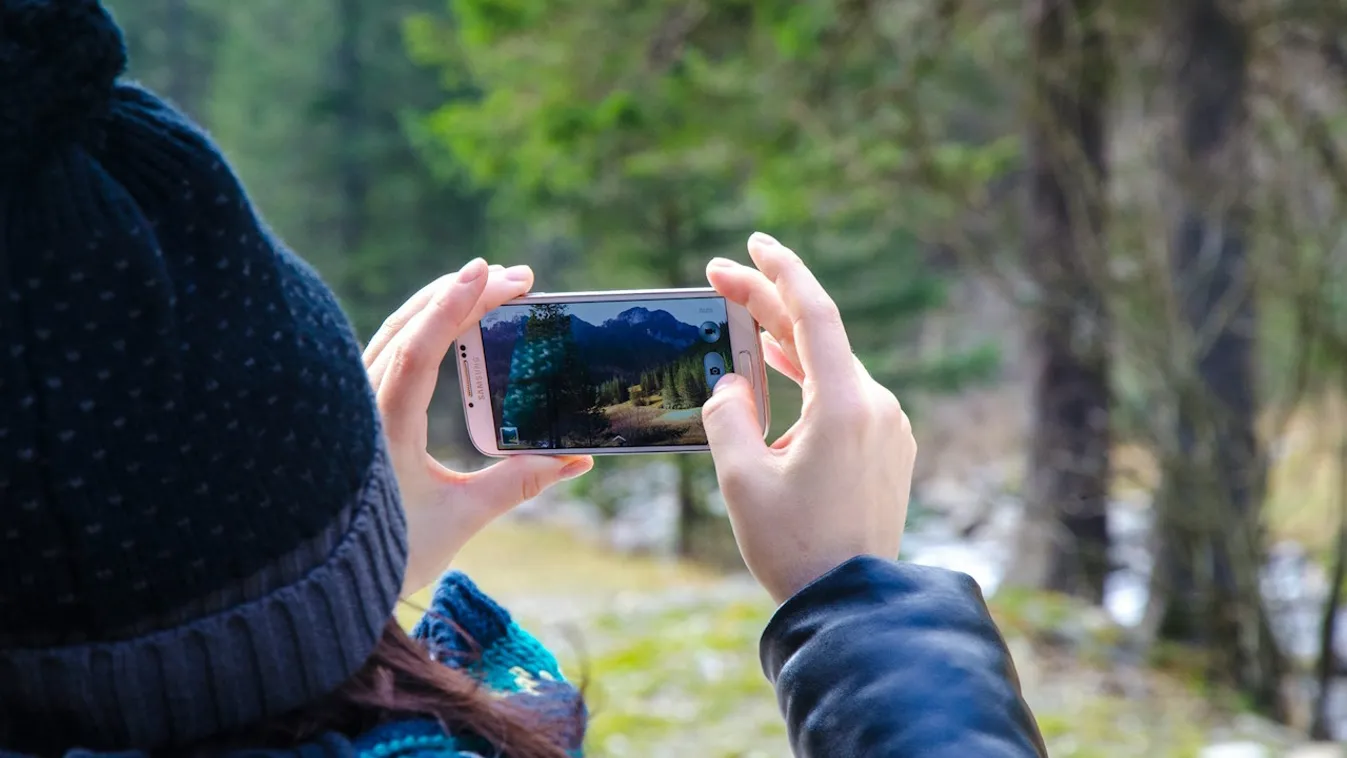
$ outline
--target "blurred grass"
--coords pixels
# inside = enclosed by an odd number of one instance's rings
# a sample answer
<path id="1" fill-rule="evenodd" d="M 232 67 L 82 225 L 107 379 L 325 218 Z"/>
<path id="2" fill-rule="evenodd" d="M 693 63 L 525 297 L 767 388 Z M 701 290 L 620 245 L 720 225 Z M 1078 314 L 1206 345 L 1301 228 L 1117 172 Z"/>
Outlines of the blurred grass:
<path id="1" fill-rule="evenodd" d="M 789 755 L 784 726 L 778 713 L 775 697 L 758 666 L 757 641 L 772 610 L 765 598 L 759 602 L 733 602 L 722 605 L 708 604 L 633 617 L 611 613 L 598 617 L 593 624 L 608 633 L 620 632 L 617 644 L 585 660 L 567 660 L 568 669 L 584 680 L 592 715 L 586 755 L 613 758 L 637 756 L 656 758 L 695 755 L 746 758 Z"/>
<path id="2" fill-rule="evenodd" d="M 695 602 L 665 609 L 613 609 L 625 594 L 652 595 L 665 591 L 706 589 L 708 599 L 723 577 L 696 566 L 646 557 L 621 555 L 592 545 L 561 528 L 509 521 L 494 524 L 471 542 L 454 565 L 509 608 L 516 600 L 550 597 L 560 604 L 593 605 L 601 610 L 577 624 L 575 645 L 546 627 L 549 620 L 520 613 L 521 621 L 553 647 L 569 677 L 583 686 L 592 712 L 586 755 L 609 758 L 701 755 L 717 758 L 763 758 L 789 755 L 774 696 L 757 661 L 757 641 L 773 609 L 764 592 L 758 601 Z M 398 614 L 405 625 L 414 623 L 420 611 L 406 606 Z M 414 606 L 425 607 L 430 599 L 428 590 L 411 599 Z"/>
<path id="3" fill-rule="evenodd" d="M 506 520 L 496 522 L 474 538 L 460 554 L 452 567 L 469 575 L 483 590 L 500 599 L 544 597 L 595 602 L 609 600 L 622 593 L 647 593 L 671 589 L 710 586 L 720 578 L 715 572 L 688 564 L 642 556 L 622 555 L 587 542 L 569 530 L 562 527 Z M 413 624 L 430 601 L 433 587 L 414 595 L 398 612 L 403 625 Z"/>
<path id="4" fill-rule="evenodd" d="M 558 528 L 504 521 L 491 527 L 470 545 L 455 565 L 509 607 L 557 653 L 569 677 L 584 687 L 591 714 L 586 754 L 592 758 L 685 758 L 692 755 L 716 758 L 785 758 L 790 755 L 774 694 L 760 671 L 756 645 L 773 609 L 765 594 L 720 593 L 724 578 L 702 568 L 645 557 L 617 555 Z M 1144 697 L 1115 687 L 1109 653 L 1119 641 L 1115 627 L 1091 628 L 1072 651 L 1043 649 L 1044 632 L 1072 625 L 1079 614 L 1075 601 L 1041 593 L 1004 593 L 992 599 L 992 610 L 1013 649 L 1024 688 L 1055 758 L 1194 758 L 1214 725 L 1227 717 L 1206 703 L 1191 662 L 1181 654 L 1137 674 L 1144 683 Z M 548 615 L 582 606 L 592 610 L 580 613 L 568 633 L 558 634 Z M 675 601 L 630 605 L 622 601 L 633 596 L 682 598 Z M 406 623 L 416 616 L 407 608 Z"/>
<path id="5" fill-rule="evenodd" d="M 460 555 L 454 566 L 468 574 L 487 591 L 494 594 L 532 594 L 556 592 L 598 594 L 627 590 L 648 591 L 712 583 L 719 578 L 715 573 L 680 563 L 648 557 L 620 555 L 589 543 L 563 528 L 516 522 L 504 521 L 494 524 L 471 542 Z"/>

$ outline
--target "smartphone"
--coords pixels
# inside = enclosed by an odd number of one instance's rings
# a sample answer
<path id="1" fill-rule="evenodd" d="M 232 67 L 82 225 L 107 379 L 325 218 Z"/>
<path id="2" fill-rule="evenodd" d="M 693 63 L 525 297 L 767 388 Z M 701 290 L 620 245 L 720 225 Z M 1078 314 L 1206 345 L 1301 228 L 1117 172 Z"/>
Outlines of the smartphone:
<path id="1" fill-rule="evenodd" d="M 746 377 L 753 387 L 764 436 L 769 424 L 767 384 L 758 325 L 746 309 L 725 299 L 709 288 L 531 294 L 494 309 L 458 341 L 454 351 L 459 362 L 463 404 L 471 441 L 478 450 L 489 457 L 522 454 L 610 454 L 692 452 L 709 450 L 700 409 L 719 379 L 730 371 Z"/>

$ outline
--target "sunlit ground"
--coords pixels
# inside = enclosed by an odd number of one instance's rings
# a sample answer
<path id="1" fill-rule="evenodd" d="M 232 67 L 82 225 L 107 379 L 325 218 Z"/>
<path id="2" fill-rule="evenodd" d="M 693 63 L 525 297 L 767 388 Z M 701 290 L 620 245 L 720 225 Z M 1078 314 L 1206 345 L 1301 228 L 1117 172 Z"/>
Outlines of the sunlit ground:
<path id="1" fill-rule="evenodd" d="M 596 547 L 555 528 L 506 521 L 492 526 L 469 545 L 456 565 L 488 592 L 518 612 L 519 619 L 555 649 L 569 677 L 583 684 L 592 714 L 587 752 L 591 756 L 718 756 L 789 756 L 774 697 L 757 664 L 757 639 L 773 609 L 764 592 L 745 591 L 737 584 L 727 597 L 721 576 L 692 566 L 640 557 L 621 556 Z M 404 624 L 415 620 L 414 610 L 403 609 Z M 424 595 L 413 600 L 423 607 L 429 599 Z"/>
<path id="2" fill-rule="evenodd" d="M 1326 555 L 1335 541 L 1335 528 L 1339 519 L 1344 478 L 1339 474 L 1341 436 L 1345 421 L 1344 408 L 1317 407 L 1297 412 L 1288 422 L 1280 443 L 1273 453 L 1275 462 L 1271 472 L 1267 519 L 1278 537 L 1298 541 L 1319 555 Z"/>
<path id="3" fill-rule="evenodd" d="M 592 712 L 587 755 L 603 758 L 711 756 L 715 758 L 786 757 L 790 756 L 774 696 L 759 669 L 756 644 L 773 608 L 764 594 L 700 569 L 652 559 L 615 555 L 557 529 L 516 522 L 494 525 L 470 546 L 457 565 L 505 604 L 556 651 L 571 679 L 583 682 Z M 1107 628 L 1076 627 L 1079 608 L 1054 597 L 1025 594 L 997 597 L 993 608 L 1014 650 L 1024 685 L 1055 758 L 1192 758 L 1225 716 L 1204 703 L 1193 660 L 1170 661 L 1152 670 L 1118 673 L 1108 660 L 1117 633 Z M 1043 640 L 1074 636 L 1076 645 L 1066 653 Z"/>

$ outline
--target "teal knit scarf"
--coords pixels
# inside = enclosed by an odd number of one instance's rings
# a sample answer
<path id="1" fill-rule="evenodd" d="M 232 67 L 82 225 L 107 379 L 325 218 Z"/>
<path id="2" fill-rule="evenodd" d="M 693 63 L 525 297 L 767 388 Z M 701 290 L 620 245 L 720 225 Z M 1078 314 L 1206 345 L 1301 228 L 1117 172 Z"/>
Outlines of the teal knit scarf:
<path id="1" fill-rule="evenodd" d="M 575 725 L 563 738 L 571 756 L 581 757 L 584 734 L 584 707 L 578 690 L 565 679 L 554 656 L 537 639 L 517 624 L 507 611 L 490 598 L 462 573 L 450 572 L 440 581 L 429 609 L 412 634 L 426 644 L 440 663 L 466 671 L 495 695 L 516 702 L 540 714 L 544 721 Z M 410 720 L 387 724 L 354 739 L 330 733 L 293 750 L 248 750 L 231 752 L 224 758 L 467 758 L 495 755 L 494 749 L 480 737 L 470 734 L 450 734 L 436 721 Z M 142 752 L 100 753 L 72 749 L 64 758 L 150 758 Z M 2 750 L 0 758 L 31 758 Z"/>

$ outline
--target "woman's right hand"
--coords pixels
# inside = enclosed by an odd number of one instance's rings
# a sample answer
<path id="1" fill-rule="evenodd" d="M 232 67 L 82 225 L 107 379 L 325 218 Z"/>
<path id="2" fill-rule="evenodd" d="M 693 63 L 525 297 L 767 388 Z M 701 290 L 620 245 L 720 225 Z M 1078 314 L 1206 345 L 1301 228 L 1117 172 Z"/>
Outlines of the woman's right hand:
<path id="1" fill-rule="evenodd" d="M 750 384 L 732 373 L 721 379 L 703 409 L 703 418 L 720 485 L 740 551 L 750 571 L 779 604 L 835 567 L 860 554 L 896 559 L 903 534 L 917 446 L 907 416 L 892 393 L 874 381 L 853 354 L 836 305 L 796 254 L 765 234 L 755 233 L 747 244 L 755 269 L 722 258 L 707 265 L 708 280 L 722 296 L 747 308 L 764 330 L 764 356 L 768 364 L 802 386 L 803 402 L 799 419 L 772 445 L 764 441 Z"/>

